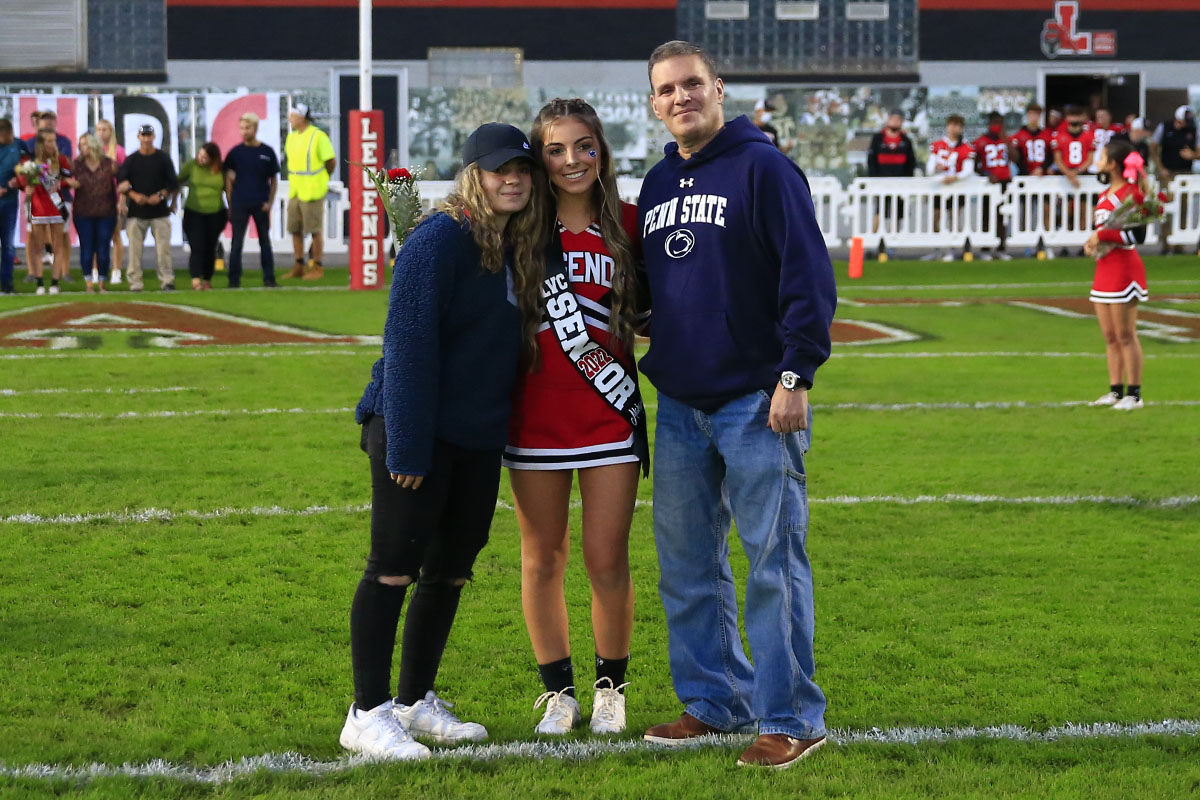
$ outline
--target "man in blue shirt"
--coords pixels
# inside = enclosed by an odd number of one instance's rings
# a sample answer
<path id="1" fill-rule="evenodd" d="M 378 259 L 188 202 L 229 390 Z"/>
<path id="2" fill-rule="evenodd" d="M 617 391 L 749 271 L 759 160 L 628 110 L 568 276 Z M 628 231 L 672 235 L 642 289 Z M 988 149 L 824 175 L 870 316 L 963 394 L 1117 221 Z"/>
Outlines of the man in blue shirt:
<path id="1" fill-rule="evenodd" d="M 14 168 L 28 152 L 23 141 L 15 138 L 11 121 L 7 119 L 0 119 L 0 295 L 14 294 L 13 277 L 15 226 L 20 207 L 20 193 L 17 186 Z"/>
<path id="2" fill-rule="evenodd" d="M 274 203 L 280 169 L 277 155 L 271 147 L 256 140 L 259 118 L 248 111 L 240 119 L 239 127 L 244 143 L 235 146 L 227 154 L 224 161 L 226 188 L 232 226 L 232 237 L 229 262 L 229 285 L 232 289 L 241 285 L 243 243 L 250 219 L 254 221 L 260 247 L 260 259 L 264 286 L 275 287 L 274 263 L 270 237 L 270 211 Z"/>
<path id="3" fill-rule="evenodd" d="M 660 567 L 660 594 L 666 614 L 671 677 L 685 712 L 678 720 L 649 728 L 644 738 L 673 746 L 713 732 L 732 732 L 757 723 L 758 737 L 738 763 L 779 769 L 791 766 L 825 743 L 825 696 L 814 681 L 812 573 L 805 550 L 808 516 L 804 456 L 811 442 L 808 397 L 816 369 L 828 358 L 836 295 L 832 268 L 804 174 L 745 117 L 724 122 L 724 87 L 711 56 L 696 45 L 675 40 L 658 47 L 649 61 L 652 108 L 674 139 L 643 182 L 637 208 L 653 307 L 651 344 L 639 367 L 658 390 L 654 468 L 654 532 Z M 745 626 L 753 664 L 747 658 L 739 638 L 737 596 L 729 563 L 728 531 L 733 520 L 750 565 L 745 592 Z"/>

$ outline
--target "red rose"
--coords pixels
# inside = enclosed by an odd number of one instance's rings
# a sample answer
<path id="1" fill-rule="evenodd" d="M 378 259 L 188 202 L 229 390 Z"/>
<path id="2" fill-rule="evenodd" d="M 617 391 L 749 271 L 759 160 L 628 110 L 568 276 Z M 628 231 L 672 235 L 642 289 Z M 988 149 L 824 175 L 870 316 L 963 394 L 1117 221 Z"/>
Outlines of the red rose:
<path id="1" fill-rule="evenodd" d="M 401 168 L 396 168 L 388 170 L 387 175 L 389 181 L 406 180 L 412 180 L 412 175 L 407 169 Z"/>

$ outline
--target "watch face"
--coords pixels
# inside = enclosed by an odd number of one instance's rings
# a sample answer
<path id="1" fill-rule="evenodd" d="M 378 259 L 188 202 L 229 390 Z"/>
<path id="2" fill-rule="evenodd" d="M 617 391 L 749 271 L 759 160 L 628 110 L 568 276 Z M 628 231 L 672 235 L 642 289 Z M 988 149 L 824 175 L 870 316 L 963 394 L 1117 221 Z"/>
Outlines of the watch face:
<path id="1" fill-rule="evenodd" d="M 796 387 L 797 377 L 794 373 L 786 372 L 781 377 L 781 383 L 785 389 L 791 390 Z"/>

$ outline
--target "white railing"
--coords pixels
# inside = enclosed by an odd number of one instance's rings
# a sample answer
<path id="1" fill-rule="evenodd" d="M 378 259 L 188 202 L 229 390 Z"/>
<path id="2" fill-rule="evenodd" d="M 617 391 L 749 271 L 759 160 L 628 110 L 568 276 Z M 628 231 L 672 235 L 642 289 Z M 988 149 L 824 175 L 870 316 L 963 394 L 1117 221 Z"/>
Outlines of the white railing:
<path id="1" fill-rule="evenodd" d="M 1168 187 L 1168 191 L 1172 196 L 1172 200 L 1167 204 L 1165 212 L 1170 220 L 1170 232 L 1167 238 L 1167 243 L 1173 246 L 1181 246 L 1194 250 L 1200 246 L 1200 175 L 1185 175 L 1176 177 Z"/>
<path id="2" fill-rule="evenodd" d="M 330 181 L 326 202 L 326 211 L 324 221 L 324 252 L 338 254 L 349 252 L 344 223 L 344 215 L 350 208 L 348 192 L 340 181 Z M 286 230 L 286 206 L 288 198 L 288 181 L 279 181 L 276 199 L 270 215 L 270 238 L 277 265 L 287 261 L 292 250 L 292 236 Z M 254 222 L 249 220 L 243 248 L 243 254 L 257 254 L 260 250 Z M 228 225 L 220 239 L 227 255 L 230 247 L 230 229 Z M 182 236 L 177 243 L 173 238 L 172 244 L 182 244 Z"/>
<path id="3" fill-rule="evenodd" d="M 978 177 L 969 177 L 947 184 L 936 178 L 860 178 L 852 182 L 845 192 L 842 217 L 847 226 L 845 238 L 862 237 L 865 247 L 876 248 L 882 243 L 889 248 L 911 248 L 962 247 L 969 240 L 972 247 L 993 247 L 1000 244 L 996 220 L 1004 202 L 1003 188 Z"/>
<path id="4" fill-rule="evenodd" d="M 810 177 L 812 200 L 827 247 L 847 245 L 852 237 L 862 237 L 867 248 L 876 249 L 882 241 L 888 248 L 959 249 L 969 240 L 972 247 L 996 247 L 999 243 L 998 220 L 1004 220 L 1008 244 L 1015 248 L 1081 246 L 1091 233 L 1094 205 L 1104 188 L 1093 176 L 1084 175 L 1076 188 L 1061 176 L 1017 176 L 1006 189 L 975 175 L 946 185 L 936 178 L 858 178 L 844 189 L 834 177 Z M 1165 206 L 1171 229 L 1168 243 L 1193 248 L 1200 244 L 1200 175 L 1177 176 L 1167 188 L 1173 199 Z M 336 254 L 349 252 L 344 221 L 349 209 L 349 196 L 341 182 L 331 180 L 325 218 L 325 252 Z M 280 182 L 271 216 L 270 234 L 274 251 L 285 255 L 291 252 L 291 236 L 286 231 L 287 181 Z M 446 198 L 454 186 L 452 181 L 421 181 L 420 188 L 423 207 L 428 210 Z M 620 178 L 617 185 L 623 201 L 635 204 L 641 187 L 641 179 Z M 242 250 L 249 255 L 259 253 L 258 241 L 251 223 Z M 172 245 L 183 245 L 180 212 L 172 216 Z M 1147 231 L 1147 244 L 1159 243 L 1159 225 Z M 17 243 L 23 243 L 24 224 L 17 224 Z M 221 238 L 228 253 L 229 228 Z"/>

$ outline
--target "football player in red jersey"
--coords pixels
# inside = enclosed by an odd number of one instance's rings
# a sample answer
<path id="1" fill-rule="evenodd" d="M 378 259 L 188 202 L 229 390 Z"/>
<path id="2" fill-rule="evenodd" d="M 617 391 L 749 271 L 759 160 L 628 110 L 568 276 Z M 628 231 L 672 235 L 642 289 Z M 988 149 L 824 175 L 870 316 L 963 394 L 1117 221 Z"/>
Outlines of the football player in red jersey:
<path id="1" fill-rule="evenodd" d="M 1011 160 L 1017 164 L 1023 175 L 1044 176 L 1050 157 L 1050 132 L 1040 127 L 1042 107 L 1035 103 L 1026 107 L 1026 123 L 1010 139 Z"/>
<path id="2" fill-rule="evenodd" d="M 1090 128 L 1093 139 L 1094 157 L 1087 171 L 1097 173 L 1100 156 L 1104 148 L 1114 135 L 1124 132 L 1125 128 L 1122 124 L 1114 124 L 1111 112 L 1106 108 L 1101 107 L 1095 110 L 1094 121 Z"/>
<path id="3" fill-rule="evenodd" d="M 1052 140 L 1055 166 L 1058 172 L 1066 177 L 1073 187 L 1079 187 L 1078 173 L 1087 168 L 1093 157 L 1094 143 L 1093 133 L 1087 129 L 1087 114 L 1082 108 L 1072 106 L 1067 109 L 1065 129 L 1056 132 Z"/>
<path id="4" fill-rule="evenodd" d="M 596 673 L 591 730 L 595 733 L 618 734 L 626 727 L 624 689 L 633 621 L 634 595 L 628 556 L 628 543 L 644 449 L 638 447 L 642 426 L 633 424 L 596 386 L 592 377 L 621 366 L 636 394 L 636 372 L 633 361 L 634 326 L 639 284 L 636 269 L 639 245 L 636 208 L 620 201 L 612 153 L 594 108 L 583 100 L 556 98 L 541 109 L 532 126 L 530 140 L 534 155 L 543 162 L 553 200 L 546 219 L 547 259 L 544 279 L 516 287 L 518 296 L 546 297 L 542 318 L 525 320 L 536 329 L 537 358 L 518 379 L 503 464 L 508 467 L 521 535 L 522 602 L 526 624 L 545 691 L 535 706 L 546 705 L 535 733 L 565 736 L 582 720 L 575 692 L 564 584 L 569 542 L 569 502 L 576 471 L 582 502 L 582 550 L 591 588 Z M 582 357 L 568 356 L 569 343 L 583 336 L 599 346 Z M 569 306 L 583 314 L 555 321 L 550 310 Z M 576 319 L 575 328 L 561 324 Z"/>
<path id="5" fill-rule="evenodd" d="M 940 177 L 943 184 L 953 183 L 961 178 L 973 175 L 975 171 L 974 158 L 975 154 L 973 146 L 963 138 L 964 120 L 959 114 L 949 116 L 946 123 L 946 133 L 944 137 L 932 143 L 930 155 L 926 167 L 926 175 L 933 177 Z M 943 203 L 947 203 L 947 199 L 936 195 L 933 199 L 934 229 L 940 230 Z M 948 249 L 927 254 L 921 260 L 932 260 L 939 257 L 944 261 L 953 260 L 953 255 Z M 956 228 L 961 228 L 961 219 L 952 211 L 948 216 L 950 225 Z M 961 197 L 956 206 L 960 215 L 964 204 Z"/>
<path id="6" fill-rule="evenodd" d="M 932 143 L 930 156 L 926 166 L 927 175 L 941 177 L 943 183 L 951 183 L 962 177 L 968 176 L 974 173 L 974 148 L 963 139 L 964 121 L 960 115 L 951 115 L 946 122 L 946 136 Z"/>
<path id="7" fill-rule="evenodd" d="M 1012 178 L 1012 170 L 1009 159 L 1009 146 L 1004 131 L 1003 115 L 995 111 L 988 113 L 986 130 L 973 144 L 977 169 L 991 182 L 1006 187 Z M 1006 229 L 998 214 L 998 209 L 992 209 L 989 200 L 986 196 L 983 200 L 984 226 L 996 225 L 1001 243 L 995 256 L 1003 260 L 1008 260 L 1012 257 L 1004 252 L 1006 235 Z M 982 260 L 989 260 L 991 255 L 985 250 L 981 256 Z"/>

